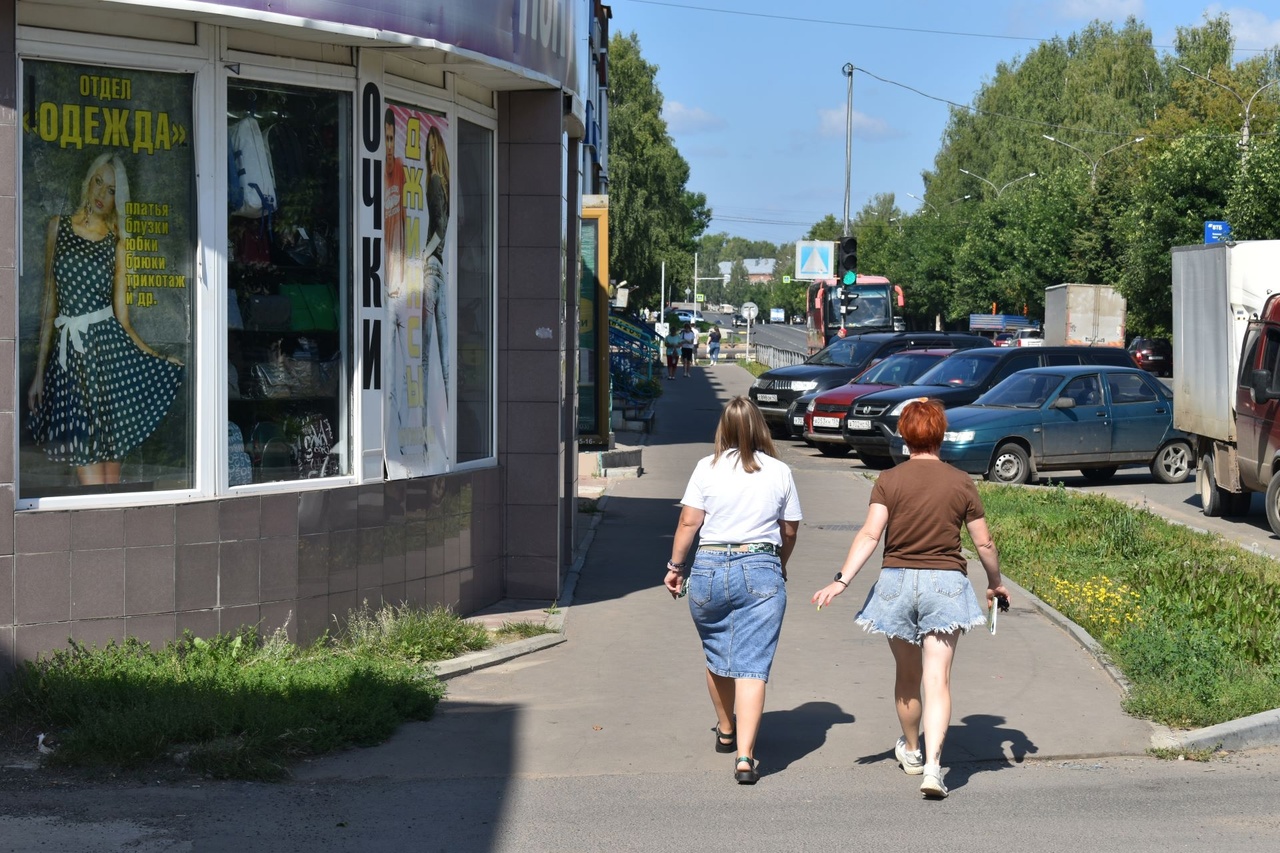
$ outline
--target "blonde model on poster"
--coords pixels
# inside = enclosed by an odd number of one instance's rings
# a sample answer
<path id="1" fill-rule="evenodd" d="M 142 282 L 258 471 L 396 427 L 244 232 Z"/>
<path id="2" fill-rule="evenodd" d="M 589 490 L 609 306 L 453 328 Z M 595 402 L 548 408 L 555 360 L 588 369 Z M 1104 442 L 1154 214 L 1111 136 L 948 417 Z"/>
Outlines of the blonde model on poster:
<path id="1" fill-rule="evenodd" d="M 427 134 L 427 203 L 429 219 L 423 257 L 422 345 L 423 373 L 427 389 L 428 454 L 434 445 L 438 448 L 444 446 L 448 408 L 449 345 L 447 312 L 448 290 L 445 277 L 444 256 L 445 241 L 449 219 L 450 174 L 448 157 L 441 129 L 433 125 Z"/>
<path id="2" fill-rule="evenodd" d="M 27 394 L 32 434 L 51 461 L 73 465 L 82 486 L 120 482 L 121 460 L 154 432 L 174 401 L 185 371 L 178 358 L 163 356 L 142 340 L 130 322 L 126 286 L 126 208 L 129 198 L 127 173 L 119 156 L 110 152 L 94 159 L 83 182 L 79 206 L 73 213 L 51 217 L 46 234 L 44 299 L 35 376 Z"/>

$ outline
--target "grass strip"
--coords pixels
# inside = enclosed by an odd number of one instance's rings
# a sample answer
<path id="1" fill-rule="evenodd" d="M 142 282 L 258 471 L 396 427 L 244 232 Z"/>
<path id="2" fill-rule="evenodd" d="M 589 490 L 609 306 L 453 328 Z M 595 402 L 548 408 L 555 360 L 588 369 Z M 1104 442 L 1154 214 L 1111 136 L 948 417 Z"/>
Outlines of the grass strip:
<path id="1" fill-rule="evenodd" d="M 1170 523 L 1148 511 L 1099 495 L 1071 493 L 1062 487 L 1020 488 L 979 484 L 989 524 L 1001 555 L 1002 571 L 1090 632 L 1133 685 L 1124 707 L 1129 713 L 1175 727 L 1201 727 L 1280 707 L 1280 571 L 1280 563 L 1215 536 Z"/>
<path id="2" fill-rule="evenodd" d="M 423 612 L 406 606 L 353 610 L 342 630 L 303 647 L 289 642 L 283 630 L 265 638 L 252 628 L 206 640 L 187 635 L 156 650 L 133 638 L 92 649 L 70 640 L 70 648 L 20 665 L 8 690 L 0 698 L 0 723 L 13 732 L 55 734 L 58 746 L 46 759 L 53 764 L 76 767 L 134 769 L 172 761 L 217 778 L 270 779 L 286 776 L 290 762 L 348 746 L 369 746 L 385 740 L 404 721 L 429 719 L 446 690 L 428 664 L 493 644 L 487 631 L 443 608 Z"/>

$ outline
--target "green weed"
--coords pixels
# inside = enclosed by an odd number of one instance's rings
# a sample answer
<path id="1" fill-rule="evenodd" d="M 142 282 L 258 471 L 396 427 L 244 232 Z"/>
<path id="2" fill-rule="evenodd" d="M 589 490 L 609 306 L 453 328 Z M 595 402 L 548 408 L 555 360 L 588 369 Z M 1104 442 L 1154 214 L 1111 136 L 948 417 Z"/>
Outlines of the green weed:
<path id="1" fill-rule="evenodd" d="M 1130 713 L 1182 728 L 1209 725 L 1280 706 L 1280 610 L 1273 605 L 1280 596 L 1280 564 L 1217 537 L 1168 523 L 1148 512 L 1101 496 L 1071 494 L 1061 487 L 1041 489 L 1005 488 L 982 484 L 980 489 L 1005 573 L 1090 632 L 1133 684 L 1125 706 Z"/>

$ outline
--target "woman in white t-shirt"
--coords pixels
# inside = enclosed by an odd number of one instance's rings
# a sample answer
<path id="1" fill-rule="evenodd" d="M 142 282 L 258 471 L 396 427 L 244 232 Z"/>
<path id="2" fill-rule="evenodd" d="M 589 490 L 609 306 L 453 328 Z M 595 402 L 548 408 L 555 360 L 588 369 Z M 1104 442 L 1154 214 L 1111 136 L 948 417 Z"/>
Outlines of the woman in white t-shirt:
<path id="1" fill-rule="evenodd" d="M 791 470 L 777 458 L 768 427 L 757 407 L 747 397 L 737 396 L 725 406 L 715 437 L 715 453 L 698 461 L 686 489 L 664 585 L 675 598 L 687 591 L 691 611 L 706 656 L 708 688 L 717 717 L 715 745 L 717 752 L 736 754 L 735 779 L 742 784 L 754 784 L 760 777 L 754 747 L 764 707 L 765 687 L 779 638 L 786 601 L 786 564 L 796 540 L 801 510 Z M 701 542 L 691 561 L 687 559 L 696 535 Z"/>

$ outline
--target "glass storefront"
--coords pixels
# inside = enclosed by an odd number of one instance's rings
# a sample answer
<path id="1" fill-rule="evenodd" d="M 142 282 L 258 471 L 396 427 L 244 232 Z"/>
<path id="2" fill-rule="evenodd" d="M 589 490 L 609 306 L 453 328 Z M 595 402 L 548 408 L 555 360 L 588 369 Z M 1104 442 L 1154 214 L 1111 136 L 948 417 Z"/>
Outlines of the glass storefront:
<path id="1" fill-rule="evenodd" d="M 22 62 L 21 169 L 18 374 L 19 390 L 19 499 L 190 488 L 194 480 L 193 294 L 196 235 L 192 75 L 30 60 Z"/>
<path id="2" fill-rule="evenodd" d="M 344 93 L 238 81 L 228 86 L 227 367 L 228 485 L 233 486 L 349 474 L 350 418 L 347 393 L 350 359 L 346 305 L 350 305 L 348 219 L 350 97 Z"/>
<path id="3" fill-rule="evenodd" d="M 457 455 L 460 463 L 490 458 L 496 454 L 493 426 L 495 414 L 494 355 L 495 290 L 494 253 L 494 133 L 489 129 L 462 119 L 458 128 L 458 171 L 460 182 L 458 229 L 458 429 Z"/>

